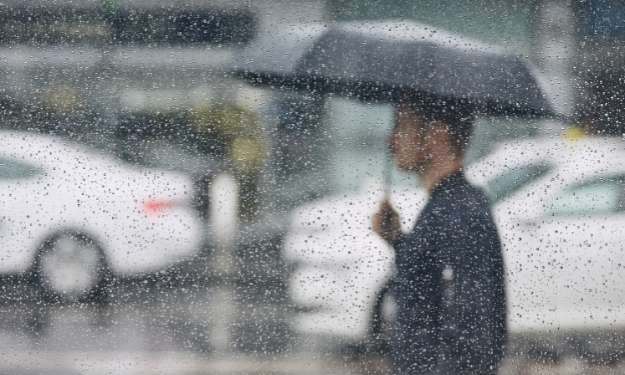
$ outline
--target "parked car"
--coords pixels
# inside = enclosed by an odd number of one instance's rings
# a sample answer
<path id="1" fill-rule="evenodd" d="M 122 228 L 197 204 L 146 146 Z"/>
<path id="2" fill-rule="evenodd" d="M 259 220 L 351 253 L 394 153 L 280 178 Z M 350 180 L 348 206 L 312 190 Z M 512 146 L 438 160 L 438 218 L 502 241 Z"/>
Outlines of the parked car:
<path id="1" fill-rule="evenodd" d="M 125 164 L 109 156 L 91 151 L 65 139 L 53 136 L 13 131 L 0 131 L 0 239 L 0 271 L 3 275 L 29 273 L 48 296 L 69 301 L 79 301 L 87 298 L 102 288 L 110 277 L 139 275 L 159 270 L 189 257 L 199 250 L 202 237 L 201 221 L 191 207 L 194 190 L 193 181 L 184 174 L 154 169 L 142 169 Z"/>
<path id="2" fill-rule="evenodd" d="M 576 138 L 555 136 L 547 139 L 518 140 L 499 146 L 487 157 L 469 166 L 465 172 L 472 182 L 484 188 L 492 199 L 495 219 L 503 242 L 508 301 L 508 324 L 512 333 L 625 328 L 625 202 L 625 140 L 612 137 L 592 137 Z M 371 231 L 369 221 L 384 193 L 382 184 L 370 184 L 357 195 L 326 198 L 296 209 L 284 245 L 284 257 L 297 265 L 288 285 L 293 302 L 309 310 L 294 317 L 293 325 L 298 332 L 340 337 L 349 342 L 360 342 L 374 332 L 385 312 L 392 313 L 392 301 L 384 297 L 393 273 L 394 251 Z M 392 189 L 391 200 L 403 218 L 403 230 L 408 232 L 427 200 L 426 193 L 416 188 L 402 190 Z"/>

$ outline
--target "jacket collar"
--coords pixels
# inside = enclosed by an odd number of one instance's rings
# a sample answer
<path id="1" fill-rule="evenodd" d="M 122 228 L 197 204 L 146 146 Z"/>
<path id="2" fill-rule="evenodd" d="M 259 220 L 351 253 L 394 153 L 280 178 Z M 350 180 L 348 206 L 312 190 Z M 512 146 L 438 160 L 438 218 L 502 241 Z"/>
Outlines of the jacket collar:
<path id="1" fill-rule="evenodd" d="M 456 187 L 467 184 L 466 177 L 465 179 L 464 173 L 461 168 L 461 170 L 450 174 L 438 182 L 434 187 L 431 192 L 430 196 L 433 197 L 443 194 L 452 190 Z"/>

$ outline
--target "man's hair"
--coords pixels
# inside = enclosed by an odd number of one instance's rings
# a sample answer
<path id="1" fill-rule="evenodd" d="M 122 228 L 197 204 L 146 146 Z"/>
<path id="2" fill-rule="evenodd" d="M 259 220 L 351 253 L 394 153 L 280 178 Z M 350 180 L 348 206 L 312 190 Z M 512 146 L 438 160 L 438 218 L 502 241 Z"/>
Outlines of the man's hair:
<path id="1" fill-rule="evenodd" d="M 470 139 L 473 133 L 475 119 L 475 115 L 472 106 L 465 101 L 441 99 L 424 96 L 414 95 L 415 94 L 403 97 L 411 103 L 417 113 L 422 117 L 425 128 L 433 124 L 441 123 L 445 125 L 455 152 L 459 155 L 464 155 L 469 144 Z"/>

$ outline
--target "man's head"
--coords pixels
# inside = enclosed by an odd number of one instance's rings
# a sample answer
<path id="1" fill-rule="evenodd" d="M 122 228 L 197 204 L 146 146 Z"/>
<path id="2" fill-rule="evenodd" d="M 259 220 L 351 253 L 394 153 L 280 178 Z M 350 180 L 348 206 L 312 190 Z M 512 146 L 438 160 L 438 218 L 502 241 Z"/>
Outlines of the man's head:
<path id="1" fill-rule="evenodd" d="M 469 107 L 458 103 L 428 100 L 412 97 L 404 97 L 399 102 L 396 108 L 395 126 L 393 132 L 389 138 L 389 144 L 398 166 L 402 170 L 419 172 L 428 167 L 432 164 L 447 159 L 455 159 L 462 160 L 473 130 L 474 116 Z"/>

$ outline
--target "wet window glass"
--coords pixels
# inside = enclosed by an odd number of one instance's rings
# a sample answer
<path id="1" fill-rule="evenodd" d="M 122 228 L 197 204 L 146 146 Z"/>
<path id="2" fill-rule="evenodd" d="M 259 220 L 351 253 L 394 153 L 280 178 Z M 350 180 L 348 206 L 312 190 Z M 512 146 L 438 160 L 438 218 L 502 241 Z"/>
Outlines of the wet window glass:
<path id="1" fill-rule="evenodd" d="M 625 233 L 622 214 L 625 208 L 625 1 L 617 0 L 396 0 L 199 1 L 195 0 L 0 0 L 0 354 L 0 374 L 102 374 L 107 373 L 377 375 L 416 373 L 510 375 L 623 373 L 625 361 Z"/>

